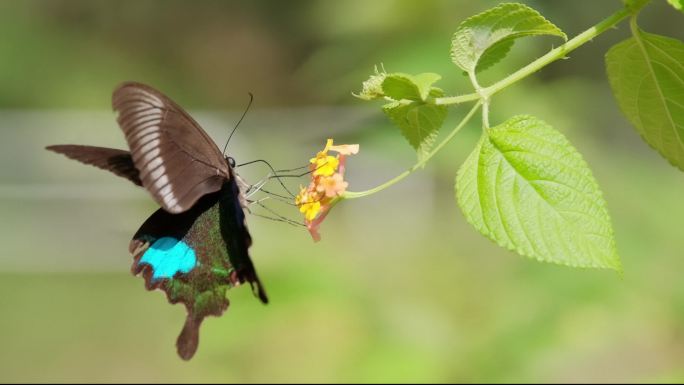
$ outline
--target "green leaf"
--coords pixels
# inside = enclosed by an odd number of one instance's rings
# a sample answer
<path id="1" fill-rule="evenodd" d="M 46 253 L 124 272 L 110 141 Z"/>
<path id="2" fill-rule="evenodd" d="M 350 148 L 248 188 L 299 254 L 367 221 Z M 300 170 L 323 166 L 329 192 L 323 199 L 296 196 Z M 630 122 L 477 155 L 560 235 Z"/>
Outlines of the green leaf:
<path id="1" fill-rule="evenodd" d="M 440 75 L 433 73 L 423 73 L 416 75 L 397 73 L 387 74 L 384 70 L 381 72 L 375 67 L 375 74 L 371 75 L 369 79 L 363 82 L 362 91 L 358 94 L 352 95 L 364 100 L 373 100 L 388 97 L 394 100 L 403 100 L 426 101 L 433 91 L 439 89 L 431 86 L 436 82 L 441 79 Z"/>
<path id="2" fill-rule="evenodd" d="M 424 101 L 430 96 L 432 91 L 437 88 L 431 86 L 442 78 L 440 75 L 435 73 L 422 73 L 417 75 L 413 76 L 413 80 L 420 92 L 421 98 Z M 441 93 L 440 96 L 444 96 Z"/>
<path id="3" fill-rule="evenodd" d="M 620 264 L 615 245 L 611 223 L 601 191 L 584 160 L 563 135 L 545 123 L 531 116 L 516 116 L 487 132 L 459 170 L 456 180 L 456 195 L 458 203 L 469 223 L 484 235 L 503 247 L 536 260 L 578 267 L 612 268 L 620 271 Z"/>
<path id="4" fill-rule="evenodd" d="M 678 10 L 684 12 L 684 0 L 668 0 L 668 3 Z"/>
<path id="5" fill-rule="evenodd" d="M 605 58 L 608 76 L 613 93 L 622 111 L 636 128 L 646 142 L 655 149 L 673 165 L 684 170 L 684 43 L 675 39 L 637 31 L 634 37 L 628 39 L 612 47 L 608 52 Z"/>
<path id="6" fill-rule="evenodd" d="M 493 65 L 505 57 L 512 46 L 515 39 L 526 36 L 543 35 L 555 35 L 567 40 L 566 35 L 557 27 L 532 8 L 516 3 L 504 3 L 487 11 L 469 18 L 462 22 L 452 38 L 451 56 L 454 63 L 467 72 L 471 73 L 483 70 Z"/>
<path id="7" fill-rule="evenodd" d="M 416 101 L 396 101 L 383 106 L 383 110 L 388 117 L 399 127 L 403 135 L 417 152 L 419 161 L 429 153 L 433 146 L 439 129 L 442 125 L 448 113 L 447 107 Z M 441 91 L 433 89 L 432 96 L 437 96 L 441 95 Z"/>
<path id="8" fill-rule="evenodd" d="M 415 76 L 401 73 L 387 74 L 382 84 L 382 90 L 385 95 L 395 100 L 402 100 L 425 101 L 433 88 L 432 84 L 441 79 L 440 75 L 432 73 L 423 73 Z"/>
<path id="9" fill-rule="evenodd" d="M 400 100 L 404 99 L 411 100 L 422 100 L 420 92 L 417 85 L 414 82 L 410 75 L 404 74 L 390 74 L 392 75 L 387 75 L 382 84 L 383 93 L 387 96 L 395 100 Z"/>
<path id="10" fill-rule="evenodd" d="M 433 103 L 430 98 L 440 97 L 444 95 L 442 90 L 433 86 L 442 76 L 432 73 L 425 73 L 414 75 L 399 73 L 386 74 L 378 72 L 376 67 L 376 74 L 364 83 L 362 92 L 357 97 L 367 100 L 386 98 L 394 101 L 383 106 L 383 110 L 393 123 L 399 127 L 403 135 L 417 152 L 419 160 L 429 153 L 433 145 L 439 129 L 447 116 L 448 110 L 446 106 L 438 106 Z"/>

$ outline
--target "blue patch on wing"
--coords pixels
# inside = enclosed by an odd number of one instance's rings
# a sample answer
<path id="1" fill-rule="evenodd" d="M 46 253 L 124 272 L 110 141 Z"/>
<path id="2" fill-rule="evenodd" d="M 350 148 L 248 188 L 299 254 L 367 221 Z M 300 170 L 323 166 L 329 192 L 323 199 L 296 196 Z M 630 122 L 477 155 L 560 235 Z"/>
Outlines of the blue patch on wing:
<path id="1" fill-rule="evenodd" d="M 153 274 L 152 279 L 155 280 L 165 278 L 173 278 L 178 272 L 183 273 L 189 273 L 195 266 L 197 261 L 195 251 L 187 244 L 181 240 L 170 237 L 163 237 L 156 240 L 143 255 L 138 264 L 149 264 L 153 269 Z"/>

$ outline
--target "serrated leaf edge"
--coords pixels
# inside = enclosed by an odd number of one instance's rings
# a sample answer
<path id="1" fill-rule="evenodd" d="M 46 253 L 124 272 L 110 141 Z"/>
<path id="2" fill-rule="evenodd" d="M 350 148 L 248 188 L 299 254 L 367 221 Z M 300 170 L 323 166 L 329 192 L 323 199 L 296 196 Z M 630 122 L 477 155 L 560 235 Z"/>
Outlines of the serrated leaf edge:
<path id="1" fill-rule="evenodd" d="M 616 270 L 619 274 L 623 273 L 622 265 L 618 255 L 614 239 L 614 231 L 609 213 L 607 211 L 607 203 L 604 198 L 603 193 L 594 177 L 590 178 L 591 187 L 598 191 L 601 203 L 611 224 L 609 231 L 609 235 L 613 241 L 612 248 L 615 255 L 617 257 L 615 266 L 603 266 L 596 264 L 583 265 L 575 263 L 549 259 L 543 257 L 535 253 L 535 255 L 530 255 L 510 241 L 511 237 L 507 236 L 506 242 L 499 242 L 493 235 L 483 219 L 483 225 L 473 222 L 470 216 L 465 213 L 461 202 L 462 196 L 458 187 L 458 182 L 460 178 L 465 171 L 464 165 L 471 160 L 469 158 L 477 153 L 478 165 L 481 154 L 482 146 L 486 140 L 490 140 L 489 135 L 485 132 L 478 142 L 475 148 L 457 171 L 455 186 L 457 203 L 463 213 L 466 220 L 470 225 L 495 244 L 519 255 L 536 261 L 575 268 L 592 269 L 611 269 Z M 517 122 L 526 119 L 533 119 L 541 124 L 548 125 L 547 123 L 530 115 L 517 115 L 507 121 L 511 121 L 517 118 Z M 590 168 L 580 153 L 575 149 L 582 166 L 588 169 Z M 478 203 L 478 209 L 480 213 L 484 213 L 483 207 Z M 479 194 L 479 189 L 476 189 L 478 196 L 477 201 L 481 202 Z M 572 144 L 563 136 L 568 144 Z M 475 183 L 480 183 L 476 177 Z M 480 174 L 476 170 L 476 176 Z M 500 207 L 496 208 L 500 213 Z M 492 143 L 495 148 L 497 146 Z M 539 197 L 544 201 L 543 197 Z"/>
<path id="2" fill-rule="evenodd" d="M 649 141 L 644 131 L 645 127 L 641 119 L 641 114 L 637 114 L 638 126 L 630 120 L 630 115 L 623 108 L 619 100 L 618 95 L 622 95 L 623 92 L 614 87 L 611 87 L 618 105 L 623 114 L 632 125 L 635 125 L 636 130 L 641 138 L 649 147 L 655 151 L 672 166 L 684 172 L 684 158 L 681 165 L 664 155 L 658 147 Z M 643 57 L 647 57 L 644 52 L 644 48 L 637 37 L 634 35 L 612 46 L 605 54 L 606 64 L 606 70 L 608 73 L 608 59 L 611 53 L 622 45 L 632 44 L 637 46 Z M 678 130 L 675 127 L 674 131 L 680 145 L 684 153 L 684 144 Z M 648 77 L 655 79 L 653 68 L 649 61 L 646 59 L 649 70 Z M 655 34 L 639 31 L 640 34 L 651 35 L 660 38 L 670 39 L 679 41 L 679 40 Z M 655 81 L 656 87 L 661 98 L 664 99 L 661 88 Z M 665 109 L 669 111 L 669 106 L 664 102 Z M 609 80 L 612 77 L 608 76 Z"/>
<path id="3" fill-rule="evenodd" d="M 476 70 L 481 59 L 490 49 L 501 42 L 509 39 L 514 40 L 518 38 L 526 36 L 545 35 L 550 35 L 562 37 L 567 42 L 567 35 L 557 26 L 546 18 L 536 10 L 524 4 L 512 2 L 508 3 L 503 3 L 468 18 L 461 23 L 452 37 L 451 51 L 450 54 L 452 62 L 466 71 Z M 463 30 L 472 28 L 474 25 L 466 25 L 470 23 L 479 24 L 479 20 L 488 17 L 489 14 L 509 7 L 514 7 L 517 12 L 531 11 L 531 16 L 541 21 L 541 24 L 546 24 L 552 27 L 555 31 L 550 31 L 538 29 L 532 31 L 515 33 L 504 37 L 495 41 L 487 48 L 480 53 L 480 55 L 474 58 L 474 64 L 472 69 L 465 69 L 459 64 L 456 55 L 456 48 L 454 42 Z M 490 65 L 491 66 L 498 62 L 492 62 Z"/>

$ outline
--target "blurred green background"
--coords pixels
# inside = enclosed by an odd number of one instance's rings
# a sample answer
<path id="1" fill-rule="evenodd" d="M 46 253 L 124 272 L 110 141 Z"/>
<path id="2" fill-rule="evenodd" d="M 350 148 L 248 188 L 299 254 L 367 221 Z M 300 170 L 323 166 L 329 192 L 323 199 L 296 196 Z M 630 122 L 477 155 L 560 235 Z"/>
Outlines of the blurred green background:
<path id="1" fill-rule="evenodd" d="M 494 1 L 410 0 L 285 1 L 0 1 L 0 340 L 0 382 L 27 381 L 211 381 L 336 381 L 519 381 L 684 381 L 684 239 L 682 232 L 684 176 L 646 146 L 617 110 L 604 75 L 603 52 L 629 34 L 624 24 L 500 95 L 493 101 L 493 123 L 518 113 L 533 113 L 562 131 L 585 156 L 606 195 L 625 271 L 623 279 L 608 271 L 576 270 L 530 261 L 498 248 L 467 225 L 453 199 L 454 173 L 476 141 L 479 127 L 469 126 L 423 170 L 388 191 L 337 206 L 322 227 L 323 242 L 314 244 L 303 229 L 254 217 L 249 218 L 254 244 L 251 253 L 272 302 L 262 307 L 245 288 L 230 292 L 231 307 L 222 318 L 211 318 L 204 322 L 199 351 L 191 362 L 181 362 L 173 344 L 185 318 L 182 306 L 169 306 L 161 292 L 145 292 L 142 279 L 130 276 L 129 238 L 155 206 L 147 194 L 124 180 L 42 150 L 48 144 L 71 143 L 126 147 L 110 108 L 110 93 L 121 80 L 138 80 L 158 87 L 188 109 L 221 145 L 246 105 L 248 91 L 256 95 L 254 106 L 230 144 L 229 152 L 240 161 L 265 158 L 280 168 L 300 166 L 332 136 L 338 143 L 361 143 L 361 153 L 348 161 L 349 188 L 357 191 L 379 184 L 411 165 L 415 155 L 377 107 L 351 97 L 379 62 L 389 71 L 443 73 L 440 85 L 452 94 L 467 92 L 466 81 L 449 60 L 449 38 L 462 19 L 498 4 Z M 538 1 L 525 1 L 573 36 L 618 8 L 620 1 Z M 683 18 L 658 0 L 639 19 L 646 30 L 684 39 Z M 518 43 L 507 60 L 483 75 L 492 81 L 533 59 L 559 40 L 538 38 Z M 258 165 L 239 170 L 252 182 L 267 172 Z M 297 219 L 295 208 L 272 205 L 279 213 Z M 466 112 L 462 107 L 451 110 L 448 127 Z"/>

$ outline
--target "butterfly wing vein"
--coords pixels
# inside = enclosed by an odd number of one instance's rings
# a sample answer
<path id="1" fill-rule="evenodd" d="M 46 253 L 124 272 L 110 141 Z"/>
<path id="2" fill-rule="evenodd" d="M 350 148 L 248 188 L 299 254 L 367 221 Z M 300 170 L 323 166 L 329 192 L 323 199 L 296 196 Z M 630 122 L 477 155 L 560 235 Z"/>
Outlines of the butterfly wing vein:
<path id="1" fill-rule="evenodd" d="M 141 183 L 150 193 L 158 204 L 171 213 L 180 213 L 188 210 L 204 195 L 220 190 L 223 182 L 230 177 L 227 163 L 216 145 L 192 118 L 183 109 L 154 89 L 137 83 L 125 83 L 113 92 L 113 107 L 119 114 L 117 120 L 127 140 L 135 167 L 139 170 Z"/>

